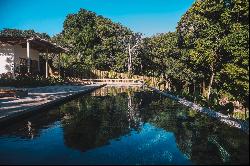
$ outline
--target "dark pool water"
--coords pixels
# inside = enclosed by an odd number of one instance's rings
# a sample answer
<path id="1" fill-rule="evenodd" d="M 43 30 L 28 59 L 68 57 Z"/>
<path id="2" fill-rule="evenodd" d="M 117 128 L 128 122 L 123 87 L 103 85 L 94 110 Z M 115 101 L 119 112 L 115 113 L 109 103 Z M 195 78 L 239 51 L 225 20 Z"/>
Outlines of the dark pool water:
<path id="1" fill-rule="evenodd" d="M 0 130 L 0 164 L 180 164 L 249 164 L 249 136 L 236 129 L 230 128 L 196 112 L 180 105 L 171 100 L 149 91 L 136 88 L 117 88 L 107 87 L 97 90 L 90 95 L 86 95 L 68 102 L 62 105 L 35 115 L 12 124 L 6 128 Z M 29 121 L 32 125 L 27 125 Z"/>

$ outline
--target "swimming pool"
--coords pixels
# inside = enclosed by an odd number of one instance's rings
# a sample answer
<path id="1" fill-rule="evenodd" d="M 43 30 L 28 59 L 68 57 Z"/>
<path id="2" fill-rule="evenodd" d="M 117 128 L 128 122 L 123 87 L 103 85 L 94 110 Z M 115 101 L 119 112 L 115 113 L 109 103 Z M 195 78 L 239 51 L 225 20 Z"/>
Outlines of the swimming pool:
<path id="1" fill-rule="evenodd" d="M 200 114 L 169 99 L 154 93 L 150 91 L 138 88 L 114 87 L 104 87 L 93 92 L 62 104 L 51 109 L 19 121 L 5 128 L 0 130 L 0 164 L 182 164 L 249 164 L 249 136 L 241 131 L 224 125 L 210 118 Z"/>

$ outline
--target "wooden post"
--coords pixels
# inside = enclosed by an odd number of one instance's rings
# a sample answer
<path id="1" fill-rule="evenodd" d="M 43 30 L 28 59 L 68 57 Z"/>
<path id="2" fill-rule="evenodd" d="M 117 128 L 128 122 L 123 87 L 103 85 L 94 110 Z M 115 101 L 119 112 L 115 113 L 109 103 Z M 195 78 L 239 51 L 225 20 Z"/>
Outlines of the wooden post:
<path id="1" fill-rule="evenodd" d="M 41 70 L 40 65 L 40 55 L 38 58 L 38 69 L 39 75 Z"/>
<path id="2" fill-rule="evenodd" d="M 16 67 L 15 58 L 15 54 L 13 57 L 12 71 L 12 77 L 15 78 L 15 71 Z"/>
<path id="3" fill-rule="evenodd" d="M 47 49 L 46 58 L 46 68 L 45 66 L 46 70 L 46 78 L 48 78 L 48 51 Z"/>
<path id="4" fill-rule="evenodd" d="M 28 39 L 27 42 L 27 72 L 30 73 L 30 44 Z"/>

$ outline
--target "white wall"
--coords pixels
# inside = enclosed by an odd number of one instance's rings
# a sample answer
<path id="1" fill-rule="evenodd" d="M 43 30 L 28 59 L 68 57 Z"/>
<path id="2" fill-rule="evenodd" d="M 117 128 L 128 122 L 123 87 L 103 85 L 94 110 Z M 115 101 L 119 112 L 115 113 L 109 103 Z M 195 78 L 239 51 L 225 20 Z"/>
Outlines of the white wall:
<path id="1" fill-rule="evenodd" d="M 13 71 L 14 59 L 14 47 L 12 45 L 4 44 L 0 44 L 0 74 Z"/>
<path id="2" fill-rule="evenodd" d="M 20 59 L 18 58 L 23 58 L 27 59 L 27 49 L 22 47 L 21 45 L 14 45 L 14 46 L 6 44 L 0 44 L 0 75 L 1 73 L 12 72 L 13 70 L 14 61 L 18 66 L 20 63 Z M 30 59 L 33 60 L 39 61 L 39 51 L 35 50 L 30 48 Z"/>

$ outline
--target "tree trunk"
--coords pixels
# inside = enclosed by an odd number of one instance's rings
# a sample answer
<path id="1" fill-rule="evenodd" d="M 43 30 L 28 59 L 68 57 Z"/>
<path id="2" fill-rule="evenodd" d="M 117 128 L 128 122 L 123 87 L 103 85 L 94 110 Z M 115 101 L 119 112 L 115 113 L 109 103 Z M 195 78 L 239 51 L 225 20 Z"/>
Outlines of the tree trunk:
<path id="1" fill-rule="evenodd" d="M 206 89 L 205 80 L 203 80 L 202 83 L 202 94 L 201 92 L 202 96 L 204 96 L 205 98 L 206 94 Z"/>
<path id="2" fill-rule="evenodd" d="M 208 87 L 207 98 L 209 101 L 209 99 L 211 92 L 213 82 L 215 74 L 212 70 L 211 78 L 210 76 L 210 81 Z"/>
<path id="3" fill-rule="evenodd" d="M 128 46 L 129 59 L 128 57 L 128 72 L 130 73 L 132 69 L 132 61 L 131 48 L 130 43 Z"/>
<path id="4" fill-rule="evenodd" d="M 195 95 L 196 87 L 195 88 L 196 84 L 194 82 L 193 87 L 193 95 Z"/>
<path id="5" fill-rule="evenodd" d="M 194 98 L 193 102 L 197 101 L 196 100 L 196 91 L 195 93 L 196 89 L 196 84 L 194 82 L 193 87 L 193 94 Z"/>

